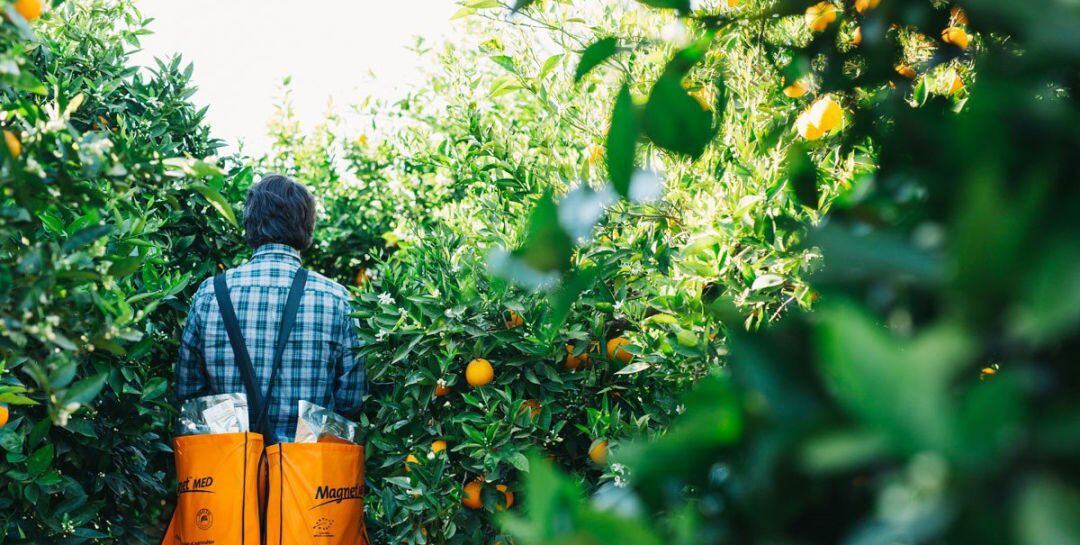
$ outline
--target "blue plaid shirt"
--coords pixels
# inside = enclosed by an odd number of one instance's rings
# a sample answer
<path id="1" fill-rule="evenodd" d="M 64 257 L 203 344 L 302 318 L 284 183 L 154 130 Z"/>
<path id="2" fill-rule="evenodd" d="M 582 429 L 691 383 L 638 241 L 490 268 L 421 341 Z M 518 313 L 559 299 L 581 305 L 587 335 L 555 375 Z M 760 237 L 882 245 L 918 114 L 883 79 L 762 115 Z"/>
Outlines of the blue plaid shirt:
<path id="1" fill-rule="evenodd" d="M 366 387 L 364 361 L 355 357 L 354 350 L 359 344 L 347 289 L 317 273 L 310 271 L 294 328 L 287 343 L 268 415 L 274 437 L 267 438 L 268 444 L 291 441 L 295 434 L 299 401 L 304 400 L 329 408 L 347 417 L 355 417 L 361 406 Z M 301 264 L 299 252 L 284 244 L 267 244 L 258 248 L 249 262 L 225 273 L 231 298 L 261 391 L 265 392 L 272 365 L 273 347 L 285 303 L 294 274 Z M 205 395 L 245 391 L 214 293 L 213 279 L 209 278 L 201 284 L 193 298 L 183 333 L 176 375 L 179 400 Z"/>

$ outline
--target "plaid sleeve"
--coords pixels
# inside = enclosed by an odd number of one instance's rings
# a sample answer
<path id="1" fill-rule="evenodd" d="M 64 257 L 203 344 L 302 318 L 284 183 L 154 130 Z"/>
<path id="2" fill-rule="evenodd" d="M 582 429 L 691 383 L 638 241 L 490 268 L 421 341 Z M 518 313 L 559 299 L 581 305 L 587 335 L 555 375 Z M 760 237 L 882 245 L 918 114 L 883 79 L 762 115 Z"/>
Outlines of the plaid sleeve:
<path id="1" fill-rule="evenodd" d="M 176 372 L 177 398 L 181 401 L 209 393 L 209 385 L 205 370 L 202 347 L 203 343 L 203 336 L 200 318 L 200 312 L 208 292 L 209 282 L 204 282 L 193 297 L 189 312 L 182 334 Z"/>
<path id="2" fill-rule="evenodd" d="M 362 344 L 357 334 L 358 322 L 350 316 L 351 308 L 347 300 L 341 301 L 338 334 L 338 343 L 341 348 L 335 367 L 334 397 L 335 403 L 335 412 L 347 416 L 352 416 L 361 411 L 363 396 L 367 393 L 365 359 L 355 354 Z"/>

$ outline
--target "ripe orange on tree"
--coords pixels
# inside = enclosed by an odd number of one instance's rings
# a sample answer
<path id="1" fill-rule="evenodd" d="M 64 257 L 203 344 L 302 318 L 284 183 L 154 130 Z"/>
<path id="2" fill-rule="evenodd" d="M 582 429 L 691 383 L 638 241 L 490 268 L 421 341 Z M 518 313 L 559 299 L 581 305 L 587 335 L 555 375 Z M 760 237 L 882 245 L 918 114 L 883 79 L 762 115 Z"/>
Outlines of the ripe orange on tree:
<path id="1" fill-rule="evenodd" d="M 436 384 L 434 392 L 434 397 L 440 397 L 449 393 L 450 393 L 451 389 L 447 386 L 442 384 Z"/>
<path id="2" fill-rule="evenodd" d="M 431 443 L 431 450 L 433 453 L 437 453 L 441 451 L 445 451 L 447 447 L 446 441 L 442 440 L 436 440 Z"/>
<path id="3" fill-rule="evenodd" d="M 417 464 L 421 461 L 413 454 L 410 454 L 406 457 L 404 466 L 406 472 L 410 472 L 410 464 Z"/>
<path id="4" fill-rule="evenodd" d="M 39 18 L 43 10 L 43 5 L 41 0 L 16 0 L 13 4 L 14 9 L 27 21 L 33 21 Z"/>
<path id="5" fill-rule="evenodd" d="M 519 410 L 529 410 L 530 417 L 534 419 L 540 414 L 541 408 L 541 404 L 536 399 L 530 399 L 523 402 Z"/>
<path id="6" fill-rule="evenodd" d="M 796 123 L 796 128 L 800 136 L 808 140 L 815 140 L 820 138 L 838 127 L 843 120 L 843 111 L 837 102 L 830 95 L 820 98 L 798 116 Z"/>
<path id="7" fill-rule="evenodd" d="M 522 316 L 513 310 L 509 311 L 509 316 L 505 323 L 505 327 L 508 329 L 516 328 L 524 324 L 524 321 Z"/>
<path id="8" fill-rule="evenodd" d="M 491 383 L 494 377 L 494 371 L 492 365 L 488 360 L 481 358 L 476 358 L 469 362 L 466 369 L 466 379 L 470 386 L 477 387 L 481 387 Z"/>
<path id="9" fill-rule="evenodd" d="M 502 504 L 496 507 L 497 510 L 503 510 L 504 508 L 509 508 L 513 505 L 514 501 L 514 497 L 513 493 L 509 491 L 506 485 L 500 484 L 496 485 L 496 489 L 504 494 L 505 502 L 505 507 Z"/>
<path id="10" fill-rule="evenodd" d="M 862 45 L 862 38 L 861 27 L 856 27 L 853 34 L 851 43 L 856 46 Z"/>
<path id="11" fill-rule="evenodd" d="M 22 147 L 21 143 L 17 135 L 11 131 L 4 129 L 3 134 L 5 143 L 9 152 L 13 158 L 17 158 L 21 155 Z"/>
<path id="12" fill-rule="evenodd" d="M 5 426 L 8 422 L 10 417 L 9 408 L 5 405 L 0 405 L 0 427 Z"/>
<path id="13" fill-rule="evenodd" d="M 588 366 L 590 362 L 588 354 L 583 352 L 581 355 L 574 355 L 574 345 L 568 344 L 565 346 L 567 353 L 565 361 L 565 365 L 567 369 L 574 370 L 583 365 Z"/>
<path id="14" fill-rule="evenodd" d="M 953 26 L 943 30 L 941 36 L 943 41 L 956 46 L 962 49 L 966 49 L 970 42 L 970 36 L 962 28 Z"/>
<path id="15" fill-rule="evenodd" d="M 472 481 L 463 486 L 463 491 L 462 504 L 471 509 L 480 509 L 483 505 L 481 496 L 482 487 L 480 481 Z"/>
<path id="16" fill-rule="evenodd" d="M 861 14 L 865 12 L 875 8 L 879 5 L 881 0 L 856 0 L 855 5 L 856 11 Z"/>
<path id="17" fill-rule="evenodd" d="M 361 286 L 366 283 L 369 279 L 368 271 L 366 267 L 359 268 L 355 278 L 355 286 Z"/>
<path id="18" fill-rule="evenodd" d="M 829 25 L 837 19 L 839 10 L 835 5 L 827 1 L 823 1 L 807 8 L 804 16 L 805 22 L 812 32 L 821 32 L 827 29 Z"/>
<path id="19" fill-rule="evenodd" d="M 797 98 L 806 94 L 809 90 L 809 86 L 805 78 L 800 78 L 783 89 L 783 94 L 790 98 Z"/>
<path id="20" fill-rule="evenodd" d="M 588 453 L 590 460 L 597 465 L 603 465 L 607 463 L 608 449 L 608 440 L 596 439 L 591 443 Z"/>
<path id="21" fill-rule="evenodd" d="M 914 79 L 917 75 L 915 71 L 911 66 L 907 64 L 902 63 L 895 66 L 894 68 L 897 73 L 909 79 Z"/>
<path id="22" fill-rule="evenodd" d="M 609 358 L 614 361 L 618 361 L 624 364 L 629 363 L 634 355 L 621 347 L 630 345 L 630 341 L 628 339 L 621 337 L 616 337 L 611 339 L 607 343 L 607 354 Z"/>

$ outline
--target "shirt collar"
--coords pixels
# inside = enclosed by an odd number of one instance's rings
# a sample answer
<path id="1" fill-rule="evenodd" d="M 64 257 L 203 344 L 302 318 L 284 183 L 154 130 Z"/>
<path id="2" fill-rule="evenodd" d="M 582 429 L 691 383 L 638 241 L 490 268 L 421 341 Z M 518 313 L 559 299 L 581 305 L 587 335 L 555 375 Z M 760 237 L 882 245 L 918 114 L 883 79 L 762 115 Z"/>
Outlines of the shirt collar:
<path id="1" fill-rule="evenodd" d="M 260 246 L 256 249 L 251 260 L 257 260 L 266 259 L 278 261 L 287 261 L 291 260 L 300 263 L 301 259 L 299 251 L 292 247 L 284 244 L 274 243 L 268 243 Z"/>

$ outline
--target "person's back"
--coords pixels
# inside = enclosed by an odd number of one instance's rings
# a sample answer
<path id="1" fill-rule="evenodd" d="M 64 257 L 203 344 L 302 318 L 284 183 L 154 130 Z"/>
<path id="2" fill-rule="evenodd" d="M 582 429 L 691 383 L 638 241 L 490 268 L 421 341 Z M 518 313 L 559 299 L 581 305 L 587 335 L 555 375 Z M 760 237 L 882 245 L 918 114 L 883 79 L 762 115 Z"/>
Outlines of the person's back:
<path id="1" fill-rule="evenodd" d="M 225 272 L 228 289 L 261 392 L 265 391 L 269 381 L 276 335 L 292 280 L 301 265 L 300 250 L 310 245 L 315 211 L 314 200 L 304 187 L 283 176 L 267 175 L 249 191 L 244 216 L 246 238 L 256 252 L 248 263 Z M 349 295 L 345 288 L 315 272 L 309 272 L 294 328 L 286 346 L 269 409 L 269 423 L 273 436 L 267 438 L 268 444 L 291 440 L 296 427 L 299 400 L 306 400 L 350 417 L 360 409 L 365 387 L 364 364 L 353 354 L 359 343 L 350 314 Z M 203 282 L 194 296 L 185 326 L 177 370 L 177 396 L 182 400 L 204 395 L 246 391 L 216 299 L 212 278 Z"/>

